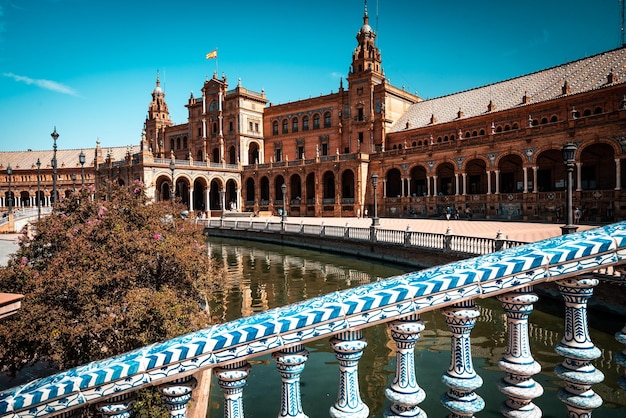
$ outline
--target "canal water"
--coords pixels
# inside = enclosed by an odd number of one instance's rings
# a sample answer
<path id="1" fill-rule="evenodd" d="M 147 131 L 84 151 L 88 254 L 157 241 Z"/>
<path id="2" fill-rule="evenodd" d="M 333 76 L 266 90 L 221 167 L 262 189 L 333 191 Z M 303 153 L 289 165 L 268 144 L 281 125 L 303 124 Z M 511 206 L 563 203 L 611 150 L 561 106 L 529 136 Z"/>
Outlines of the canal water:
<path id="1" fill-rule="evenodd" d="M 288 247 L 229 239 L 209 238 L 209 254 L 227 270 L 223 280 L 225 287 L 220 296 L 220 317 L 224 322 L 346 288 L 352 287 L 412 271 L 409 267 L 387 264 Z M 474 368 L 484 381 L 483 386 L 476 391 L 486 402 L 486 407 L 476 417 L 501 417 L 498 406 L 506 399 L 497 389 L 496 383 L 503 375 L 496 364 L 505 352 L 507 341 L 506 318 L 498 300 L 489 299 L 477 301 L 481 314 L 471 335 L 471 342 Z M 443 316 L 437 311 L 421 314 L 426 326 L 416 347 L 416 369 L 418 384 L 425 390 L 427 397 L 420 405 L 429 417 L 444 417 L 450 412 L 440 405 L 439 397 L 448 389 L 440 380 L 450 362 L 450 333 Z M 546 301 L 536 304 L 530 319 L 531 346 L 534 358 L 542 365 L 542 372 L 534 378 L 544 387 L 544 395 L 534 402 L 542 409 L 544 417 L 567 417 L 566 407 L 557 398 L 556 393 L 563 382 L 553 374 L 554 367 L 564 360 L 553 351 L 563 334 L 563 318 L 540 309 L 542 303 L 548 308 L 556 306 L 563 310 L 563 302 Z M 382 417 L 390 404 L 383 392 L 393 377 L 395 368 L 395 346 L 384 324 L 363 330 L 368 345 L 359 364 L 359 381 L 362 400 L 368 405 L 371 417 Z M 339 366 L 327 339 L 305 346 L 311 354 L 301 377 L 303 411 L 311 418 L 326 417 L 338 394 Z M 592 413 L 595 418 L 626 417 L 626 393 L 618 387 L 616 381 L 625 371 L 615 363 L 614 356 L 624 348 L 612 337 L 619 327 L 608 332 L 590 329 L 593 341 L 602 351 L 602 357 L 595 361 L 595 366 L 605 374 L 605 380 L 593 388 L 604 400 L 603 406 Z M 278 417 L 281 395 L 281 378 L 270 355 L 250 360 L 252 367 L 244 393 L 245 417 Z M 214 376 L 212 380 L 208 417 L 223 417 L 223 396 Z"/>

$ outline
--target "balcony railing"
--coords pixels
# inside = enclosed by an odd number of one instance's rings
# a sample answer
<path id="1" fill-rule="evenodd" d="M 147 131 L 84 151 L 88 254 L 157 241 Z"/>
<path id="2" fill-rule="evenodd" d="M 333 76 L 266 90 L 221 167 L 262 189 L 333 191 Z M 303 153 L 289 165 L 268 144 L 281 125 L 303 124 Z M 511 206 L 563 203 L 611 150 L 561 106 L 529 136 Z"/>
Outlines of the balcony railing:
<path id="1" fill-rule="evenodd" d="M 336 401 L 331 408 L 331 416 L 367 417 L 370 411 L 359 395 L 358 362 L 367 346 L 362 334 L 363 329 L 385 322 L 396 349 L 395 377 L 384 392 L 390 403 L 389 414 L 395 416 L 426 416 L 419 406 L 428 391 L 418 385 L 420 372 L 414 361 L 414 347 L 426 325 L 420 320 L 420 313 L 439 309 L 451 331 L 451 362 L 447 370 L 439 370 L 447 389 L 443 394 L 427 394 L 439 397 L 452 416 L 471 416 L 483 409 L 486 402 L 474 391 L 483 384 L 472 364 L 471 332 L 479 314 L 474 299 L 495 297 L 500 300 L 507 319 L 508 342 L 506 351 L 498 364 L 503 374 L 497 388 L 507 397 L 500 410 L 507 416 L 539 416 L 541 412 L 532 401 L 543 394 L 542 386 L 532 378 L 542 368 L 533 358 L 530 348 L 528 318 L 537 299 L 532 286 L 554 281 L 565 300 L 565 333 L 554 349 L 564 358 L 553 372 L 563 383 L 557 393 L 547 393 L 565 402 L 570 417 L 589 416 L 603 401 L 591 388 L 604 378 L 591 362 L 602 354 L 591 340 L 587 327 L 587 303 L 600 279 L 624 282 L 620 269 L 626 262 L 626 221 L 604 227 L 550 239 L 391 278 L 322 296 L 218 325 L 104 360 L 92 363 L 0 392 L 0 417 L 70 416 L 71 411 L 94 403 L 104 416 L 128 416 L 134 392 L 143 387 L 158 386 L 173 416 L 184 418 L 186 406 L 196 385 L 194 373 L 212 370 L 223 392 L 225 417 L 244 417 L 244 387 L 251 368 L 250 361 L 271 352 L 282 379 L 282 399 L 274 399 L 281 416 L 304 417 L 300 396 L 299 378 L 309 356 L 305 346 L 319 340 L 328 339 L 338 361 L 339 389 Z M 615 335 L 617 340 L 626 345 L 625 327 Z M 619 366 L 626 367 L 626 355 L 622 352 L 617 359 Z M 325 229 L 329 237 L 341 231 L 335 227 Z M 279 223 L 266 223 L 266 228 L 275 229 L 284 226 Z M 389 233 L 391 239 L 400 239 L 399 235 Z M 626 388 L 626 378 L 621 376 L 621 384 Z M 301 225 L 304 232 L 314 226 Z M 359 235 L 365 231 L 347 231 Z"/>

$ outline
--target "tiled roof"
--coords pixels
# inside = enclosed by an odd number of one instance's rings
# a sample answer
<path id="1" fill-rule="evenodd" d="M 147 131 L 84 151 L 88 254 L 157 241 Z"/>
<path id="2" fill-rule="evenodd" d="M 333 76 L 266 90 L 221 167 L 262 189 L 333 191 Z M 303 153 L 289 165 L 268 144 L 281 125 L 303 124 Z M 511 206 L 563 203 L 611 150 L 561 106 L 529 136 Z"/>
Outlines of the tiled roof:
<path id="1" fill-rule="evenodd" d="M 562 88 L 566 80 L 569 87 L 569 95 L 580 93 L 626 82 L 626 48 L 622 47 L 558 66 L 485 86 L 428 100 L 413 104 L 393 125 L 390 132 L 397 132 L 407 129 L 407 121 L 410 129 L 431 125 L 431 114 L 436 118 L 435 124 L 451 122 L 458 119 L 459 110 L 463 113 L 462 118 L 474 117 L 487 114 L 490 100 L 494 106 L 493 111 L 500 111 L 526 105 L 522 102 L 525 94 L 529 97 L 528 105 L 563 97 Z M 608 74 L 613 73 L 613 84 L 608 83 Z"/>
<path id="2" fill-rule="evenodd" d="M 31 150 L 27 151 L 14 151 L 4 152 L 0 151 L 0 171 L 5 171 L 9 164 L 13 170 L 36 168 L 36 162 L 38 158 L 41 163 L 41 169 L 50 169 L 53 156 L 53 150 Z M 95 157 L 95 148 L 86 148 L 82 149 L 57 150 L 57 158 L 58 168 L 80 167 L 79 157 L 81 150 L 85 155 L 85 167 L 93 166 L 93 162 Z M 103 158 L 110 154 L 113 161 L 119 161 L 124 159 L 130 147 L 113 147 L 101 148 Z M 130 146 L 131 153 L 135 153 L 139 151 L 139 146 Z"/>

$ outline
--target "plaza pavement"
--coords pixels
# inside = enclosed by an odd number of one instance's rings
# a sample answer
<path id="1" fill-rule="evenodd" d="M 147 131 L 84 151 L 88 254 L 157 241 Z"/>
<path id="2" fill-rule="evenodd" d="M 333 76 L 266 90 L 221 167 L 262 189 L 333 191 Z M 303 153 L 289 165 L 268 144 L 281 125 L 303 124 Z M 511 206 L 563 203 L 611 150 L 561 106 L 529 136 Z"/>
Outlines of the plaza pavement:
<path id="1" fill-rule="evenodd" d="M 389 229 L 405 230 L 409 227 L 413 231 L 445 234 L 449 227 L 453 235 L 493 238 L 500 232 L 508 239 L 525 242 L 534 242 L 561 235 L 561 227 L 564 224 L 548 223 L 503 221 L 480 220 L 468 220 L 464 219 L 458 220 L 432 219 L 390 218 L 379 218 L 380 228 Z M 369 227 L 372 223 L 371 218 L 328 218 L 294 217 L 287 216 L 287 223 L 320 224 L 345 226 L 358 227 Z M 593 228 L 596 226 L 579 224 L 578 232 Z M 272 218 L 280 219 L 277 216 Z"/>
<path id="2" fill-rule="evenodd" d="M 469 221 L 464 219 L 458 220 L 424 219 L 390 218 L 380 218 L 380 228 L 406 230 L 408 226 L 413 231 L 436 233 L 444 234 L 449 227 L 454 235 L 483 237 L 488 238 L 495 238 L 498 232 L 502 232 L 505 237 L 511 240 L 527 242 L 533 242 L 561 235 L 561 224 L 551 223 L 520 222 L 504 221 L 476 220 Z M 319 224 L 358 227 L 369 227 L 372 223 L 371 218 L 342 217 L 338 218 L 294 217 L 288 216 L 286 222 L 298 224 L 302 222 L 308 224 Z M 10 254 L 14 253 L 18 247 L 18 238 L 20 234 L 0 234 L 0 265 L 6 265 Z M 593 228 L 595 226 L 580 224 L 579 231 Z M 268 217 L 275 221 L 281 221 L 278 216 Z M 262 216 L 254 220 L 264 220 Z"/>

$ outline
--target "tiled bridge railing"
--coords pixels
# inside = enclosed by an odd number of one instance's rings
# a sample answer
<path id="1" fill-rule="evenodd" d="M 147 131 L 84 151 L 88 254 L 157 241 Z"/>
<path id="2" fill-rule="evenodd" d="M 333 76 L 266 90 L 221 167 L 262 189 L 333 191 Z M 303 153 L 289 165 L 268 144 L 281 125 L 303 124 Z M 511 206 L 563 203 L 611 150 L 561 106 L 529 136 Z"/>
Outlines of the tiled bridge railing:
<path id="1" fill-rule="evenodd" d="M 454 235 L 449 228 L 445 234 L 422 232 L 408 229 L 404 230 L 362 227 L 316 224 L 292 223 L 269 220 L 238 219 L 220 218 L 219 219 L 197 220 L 198 223 L 204 223 L 209 230 L 215 228 L 237 230 L 263 231 L 296 235 L 307 235 L 317 237 L 339 238 L 352 241 L 364 241 L 409 247 L 446 251 L 465 254 L 478 255 L 488 254 L 492 252 L 525 244 L 524 242 L 505 239 L 501 234 L 493 238 L 477 237 Z"/>
<path id="2" fill-rule="evenodd" d="M 543 389 L 532 377 L 542 369 L 531 355 L 528 320 L 537 297 L 532 291 L 533 285 L 553 280 L 557 283 L 565 303 L 565 332 L 555 349 L 564 359 L 553 371 L 565 383 L 556 396 L 567 405 L 569 417 L 587 417 L 603 400 L 590 388 L 604 378 L 591 362 L 601 354 L 590 338 L 587 323 L 587 302 L 600 278 L 622 280 L 619 270 L 626 261 L 626 222 L 559 237 L 441 266 L 402 275 L 278 308 L 152 345 L 115 357 L 95 362 L 20 386 L 0 393 L 0 417 L 71 416 L 73 410 L 95 403 L 104 417 L 127 417 L 132 404 L 133 392 L 146 386 L 159 386 L 173 417 L 186 417 L 186 405 L 195 386 L 194 373 L 211 369 L 224 393 L 225 417 L 244 417 L 244 388 L 251 366 L 247 361 L 271 352 L 282 380 L 282 398 L 275 401 L 282 417 L 306 417 L 301 406 L 299 377 L 309 355 L 305 346 L 316 340 L 329 339 L 339 363 L 339 394 L 329 413 L 334 417 L 367 417 L 368 409 L 359 394 L 357 365 L 368 343 L 362 338 L 362 329 L 385 322 L 396 345 L 396 375 L 384 393 L 391 401 L 389 415 L 408 417 L 426 416 L 419 406 L 426 394 L 418 384 L 421 366 L 414 363 L 414 347 L 425 327 L 419 316 L 423 312 L 440 309 L 451 331 L 451 365 L 441 373 L 448 388 L 440 400 L 454 417 L 469 417 L 483 409 L 484 401 L 474 392 L 483 382 L 473 368 L 470 335 L 479 314 L 474 299 L 494 297 L 500 300 L 507 318 L 508 346 L 498 365 L 503 373 L 497 387 L 508 398 L 500 407 L 504 415 L 510 417 L 534 417 L 541 413 L 532 401 L 543 394 Z M 626 344 L 625 327 L 615 335 L 619 341 Z M 616 361 L 626 367 L 626 356 L 623 352 Z M 626 379 L 622 375 L 620 384 L 626 389 Z"/>

